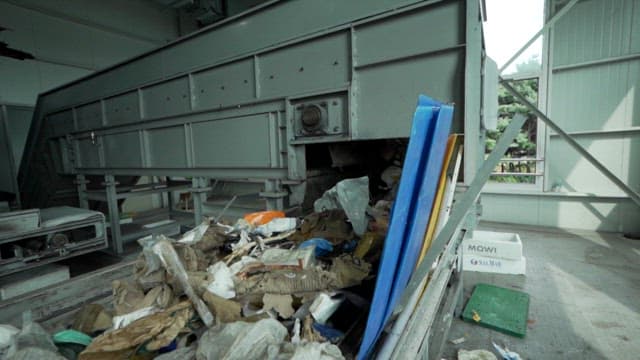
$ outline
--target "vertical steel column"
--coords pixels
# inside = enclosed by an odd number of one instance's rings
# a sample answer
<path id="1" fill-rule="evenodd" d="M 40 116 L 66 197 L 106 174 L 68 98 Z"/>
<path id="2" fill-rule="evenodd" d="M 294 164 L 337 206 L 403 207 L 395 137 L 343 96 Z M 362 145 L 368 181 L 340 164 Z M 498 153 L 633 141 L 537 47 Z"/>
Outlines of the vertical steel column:
<path id="1" fill-rule="evenodd" d="M 86 180 L 85 176 L 81 174 L 77 174 L 79 175 L 76 175 L 76 180 L 73 182 L 75 183 L 77 187 L 79 204 L 80 207 L 85 209 L 89 209 L 89 207 L 87 195 L 87 185 L 90 181 Z"/>
<path id="2" fill-rule="evenodd" d="M 193 177 L 192 180 L 192 187 L 191 191 L 194 205 L 194 220 L 196 226 L 202 222 L 203 218 L 203 204 L 206 200 L 206 193 L 211 189 L 207 187 L 208 179 L 203 177 Z"/>
<path id="3" fill-rule="evenodd" d="M 118 204 L 116 196 L 117 195 L 116 188 L 118 184 L 113 175 L 105 175 L 105 180 L 103 184 L 105 187 L 105 193 L 107 201 L 111 234 L 111 243 L 112 251 L 116 254 L 121 254 L 123 251 L 123 243 L 119 219 L 119 213 Z"/>
<path id="4" fill-rule="evenodd" d="M 284 210 L 284 198 L 289 194 L 282 190 L 281 180 L 270 179 L 266 179 L 265 182 L 265 191 L 259 194 L 260 197 L 265 198 L 267 210 Z"/>

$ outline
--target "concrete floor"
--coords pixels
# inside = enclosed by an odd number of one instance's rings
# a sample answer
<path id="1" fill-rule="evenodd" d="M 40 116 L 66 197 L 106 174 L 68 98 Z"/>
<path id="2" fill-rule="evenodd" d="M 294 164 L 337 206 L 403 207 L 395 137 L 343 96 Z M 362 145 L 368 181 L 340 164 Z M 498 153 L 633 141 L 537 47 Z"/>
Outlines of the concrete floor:
<path id="1" fill-rule="evenodd" d="M 458 345 L 447 342 L 442 358 L 447 359 L 457 359 L 457 350 L 485 349 L 493 351 L 492 341 L 519 353 L 523 359 L 640 359 L 640 241 L 627 239 L 618 234 L 571 231 L 487 223 L 481 224 L 480 229 L 518 233 L 523 241 L 524 255 L 527 259 L 527 276 L 489 274 L 470 272 L 464 272 L 464 302 L 468 300 L 475 284 L 482 282 L 524 291 L 530 295 L 529 323 L 526 337 L 522 339 L 507 335 L 455 319 L 449 335 L 449 340 L 464 337 L 467 341 Z"/>

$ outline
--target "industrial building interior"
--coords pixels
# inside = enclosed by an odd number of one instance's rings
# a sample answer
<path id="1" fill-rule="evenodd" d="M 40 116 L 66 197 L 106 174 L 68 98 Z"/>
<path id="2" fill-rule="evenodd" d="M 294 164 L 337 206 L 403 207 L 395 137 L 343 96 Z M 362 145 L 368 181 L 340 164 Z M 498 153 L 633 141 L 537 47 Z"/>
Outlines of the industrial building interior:
<path id="1" fill-rule="evenodd" d="M 640 0 L 0 0 L 0 359 L 629 359 L 638 359 L 640 340 L 640 100 Z"/>

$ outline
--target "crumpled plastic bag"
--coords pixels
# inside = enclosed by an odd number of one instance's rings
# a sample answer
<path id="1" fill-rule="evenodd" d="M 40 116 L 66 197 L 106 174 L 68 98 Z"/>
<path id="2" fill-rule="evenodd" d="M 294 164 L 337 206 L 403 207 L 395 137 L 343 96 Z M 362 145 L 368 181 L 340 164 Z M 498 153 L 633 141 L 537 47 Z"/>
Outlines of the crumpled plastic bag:
<path id="1" fill-rule="evenodd" d="M 10 346 L 12 336 L 13 336 L 21 331 L 17 328 L 11 325 L 5 324 L 0 324 L 0 350 Z"/>
<path id="2" fill-rule="evenodd" d="M 276 351 L 279 346 L 284 340 L 288 333 L 287 329 L 279 322 L 273 319 L 264 319 L 255 323 L 237 322 L 219 325 L 209 329 L 199 340 L 196 355 L 197 359 L 206 360 L 254 360 L 269 358 L 273 358 L 273 354 L 269 354 L 275 346 Z"/>
<path id="3" fill-rule="evenodd" d="M 80 355 L 80 360 L 91 359 L 98 357 L 110 355 L 105 353 L 114 353 L 114 358 L 117 358 L 116 354 L 120 354 L 124 351 L 133 349 L 144 343 L 147 349 L 152 351 L 157 350 L 170 344 L 191 318 L 193 314 L 193 310 L 189 301 L 184 301 L 165 311 L 156 313 L 142 318 L 135 321 L 123 328 L 108 332 L 96 337 L 93 341 Z"/>
<path id="4" fill-rule="evenodd" d="M 289 359 L 294 360 L 305 360 L 309 359 L 322 360 L 345 359 L 340 350 L 337 346 L 330 343 L 308 342 L 310 343 L 304 343 L 296 347 L 293 356 Z"/>
<path id="5" fill-rule="evenodd" d="M 333 187 L 325 192 L 321 198 L 317 199 L 314 203 L 314 211 L 317 212 L 334 209 L 343 209 L 351 223 L 355 233 L 361 236 L 367 229 L 368 221 L 366 211 L 369 204 L 369 180 L 367 176 L 363 177 L 343 180 L 339 182 Z"/>
<path id="6" fill-rule="evenodd" d="M 28 321 L 18 333 L 13 336 L 11 344 L 6 354 L 6 359 L 16 360 L 41 359 L 65 359 L 57 353 L 57 347 L 55 346 L 49 333 L 44 330 L 38 323 Z"/>
<path id="7" fill-rule="evenodd" d="M 235 297 L 236 293 L 234 289 L 233 275 L 230 269 L 223 261 L 220 261 L 206 269 L 213 279 L 207 287 L 207 291 L 212 293 L 225 299 L 230 299 Z"/>
<path id="8" fill-rule="evenodd" d="M 191 245 L 199 242 L 207 231 L 210 225 L 208 221 L 204 221 L 199 225 L 188 231 L 183 234 L 177 242 L 180 243 Z"/>

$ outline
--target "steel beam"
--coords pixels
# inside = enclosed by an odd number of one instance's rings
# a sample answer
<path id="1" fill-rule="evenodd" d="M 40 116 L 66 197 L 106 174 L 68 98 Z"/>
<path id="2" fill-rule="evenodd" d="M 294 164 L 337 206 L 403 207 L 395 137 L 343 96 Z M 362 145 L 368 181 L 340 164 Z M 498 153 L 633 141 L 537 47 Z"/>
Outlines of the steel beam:
<path id="1" fill-rule="evenodd" d="M 617 186 L 626 194 L 640 207 L 640 194 L 630 187 L 593 156 L 569 134 L 554 122 L 516 90 L 506 81 L 502 79 L 500 81 L 503 87 L 516 98 L 550 128 L 554 131 L 581 155 L 586 159 L 604 175 Z"/>

